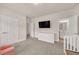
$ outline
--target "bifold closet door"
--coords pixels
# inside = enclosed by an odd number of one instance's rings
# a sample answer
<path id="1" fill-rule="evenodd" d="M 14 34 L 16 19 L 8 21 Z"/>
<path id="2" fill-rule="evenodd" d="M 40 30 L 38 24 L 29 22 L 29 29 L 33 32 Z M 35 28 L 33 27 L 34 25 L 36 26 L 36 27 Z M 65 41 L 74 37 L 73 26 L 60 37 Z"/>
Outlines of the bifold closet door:
<path id="1" fill-rule="evenodd" d="M 14 18 L 9 18 L 8 21 L 8 39 L 9 37 L 8 41 L 9 39 L 8 43 L 12 43 L 10 44 L 17 42 L 18 38 L 18 19 Z"/>
<path id="2" fill-rule="evenodd" d="M 8 35 L 8 19 L 7 21 L 8 17 L 4 16 L 1 16 L 1 20 L 0 18 L 1 22 L 1 28 L 0 26 L 1 30 L 0 32 L 1 38 L 1 45 L 7 44 L 9 38 Z"/>
<path id="3" fill-rule="evenodd" d="M 17 41 L 18 39 L 18 20 L 12 17 L 6 16 L 1 16 L 1 27 L 0 25 L 1 29 L 0 33 L 1 35 L 1 45 L 10 44 L 11 44 Z"/>

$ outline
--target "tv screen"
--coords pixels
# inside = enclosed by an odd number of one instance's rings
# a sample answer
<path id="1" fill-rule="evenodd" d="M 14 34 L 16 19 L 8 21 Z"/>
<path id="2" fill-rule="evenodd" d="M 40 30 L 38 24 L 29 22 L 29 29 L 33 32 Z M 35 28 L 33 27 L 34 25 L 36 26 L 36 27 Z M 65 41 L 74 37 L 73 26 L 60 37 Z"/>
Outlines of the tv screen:
<path id="1" fill-rule="evenodd" d="M 41 21 L 43 22 L 39 22 L 39 28 L 50 28 L 50 21 Z"/>

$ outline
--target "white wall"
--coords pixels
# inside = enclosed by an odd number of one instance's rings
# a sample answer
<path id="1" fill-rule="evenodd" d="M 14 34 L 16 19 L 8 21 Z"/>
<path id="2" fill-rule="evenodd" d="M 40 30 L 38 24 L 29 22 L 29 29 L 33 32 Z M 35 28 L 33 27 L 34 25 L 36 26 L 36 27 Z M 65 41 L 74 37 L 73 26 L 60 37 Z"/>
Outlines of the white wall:
<path id="1" fill-rule="evenodd" d="M 68 34 L 70 35 L 74 35 L 72 34 L 77 35 L 79 35 L 79 5 L 77 6 L 73 9 L 73 16 L 69 17 L 69 29 L 68 32 L 69 30 Z"/>
<path id="2" fill-rule="evenodd" d="M 12 44 L 20 41 L 26 40 L 26 17 L 23 15 L 14 11 L 7 8 L 1 8 L 0 11 L 0 45 L 8 44 Z"/>
<path id="3" fill-rule="evenodd" d="M 74 15 L 69 18 L 69 23 L 68 34 L 66 35 L 77 35 L 78 33 L 78 16 L 76 15 Z"/>
<path id="4" fill-rule="evenodd" d="M 77 22 L 78 27 L 77 25 L 78 29 L 77 27 L 78 33 L 77 33 L 79 36 L 79 5 L 75 7 L 73 11 L 76 16 L 77 14 L 77 17 L 78 21 L 77 19 L 78 24 Z"/>
<path id="5" fill-rule="evenodd" d="M 35 35 L 36 38 L 39 32 L 52 33 L 56 33 L 55 37 L 56 35 L 55 40 L 56 41 L 60 40 L 59 39 L 59 25 L 58 21 L 64 18 L 65 18 L 69 17 L 73 15 L 72 10 L 66 10 L 68 11 L 63 11 L 58 13 L 52 14 L 47 15 L 43 16 L 33 19 L 34 20 L 32 25 L 32 27 L 34 24 L 34 29 L 33 31 L 33 27 L 32 28 L 31 32 L 32 31 L 31 33 L 33 37 L 34 33 L 33 32 L 34 30 L 35 31 Z M 38 26 L 38 22 L 41 21 L 47 21 L 45 20 L 50 20 L 51 22 L 50 27 L 51 25 L 51 28 L 45 29 L 39 28 Z"/>

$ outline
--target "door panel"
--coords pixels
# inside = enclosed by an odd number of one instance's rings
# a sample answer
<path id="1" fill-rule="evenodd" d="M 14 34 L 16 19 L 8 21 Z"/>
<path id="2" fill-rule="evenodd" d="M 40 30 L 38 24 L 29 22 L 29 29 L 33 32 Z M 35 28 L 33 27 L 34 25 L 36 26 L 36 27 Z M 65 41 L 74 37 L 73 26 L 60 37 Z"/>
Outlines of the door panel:
<path id="1" fill-rule="evenodd" d="M 1 39 L 0 42 L 1 40 L 1 45 L 10 44 L 11 44 L 17 41 L 18 39 L 18 19 L 16 19 L 12 17 L 5 16 L 1 16 L 0 22 L 1 20 L 0 25 L 0 29 L 1 27 L 0 31 L 1 35 Z"/>

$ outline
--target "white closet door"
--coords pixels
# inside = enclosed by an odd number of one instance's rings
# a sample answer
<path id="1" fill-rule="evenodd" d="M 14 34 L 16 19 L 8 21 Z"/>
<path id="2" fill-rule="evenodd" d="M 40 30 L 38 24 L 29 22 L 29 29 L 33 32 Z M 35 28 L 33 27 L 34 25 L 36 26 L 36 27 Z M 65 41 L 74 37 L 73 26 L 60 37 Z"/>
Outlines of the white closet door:
<path id="1" fill-rule="evenodd" d="M 2 45 L 2 41 L 1 43 L 2 37 L 2 22 L 1 18 L 2 19 L 0 14 L 0 47 Z"/>
<path id="2" fill-rule="evenodd" d="M 13 43 L 17 42 L 18 38 L 18 19 L 13 18 L 9 18 L 8 21 L 8 31 L 9 43 Z"/>
<path id="3" fill-rule="evenodd" d="M 0 32 L 1 34 L 1 45 L 10 44 L 15 43 L 18 39 L 18 20 L 12 17 L 5 16 L 1 16 L 1 28 L 0 26 L 1 30 Z"/>
<path id="4" fill-rule="evenodd" d="M 8 23 L 7 19 L 9 18 L 5 16 L 1 16 L 1 45 L 7 44 L 8 38 L 9 38 L 8 35 L 8 24 L 6 23 Z"/>

